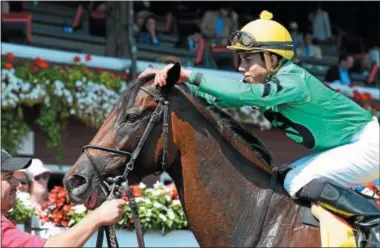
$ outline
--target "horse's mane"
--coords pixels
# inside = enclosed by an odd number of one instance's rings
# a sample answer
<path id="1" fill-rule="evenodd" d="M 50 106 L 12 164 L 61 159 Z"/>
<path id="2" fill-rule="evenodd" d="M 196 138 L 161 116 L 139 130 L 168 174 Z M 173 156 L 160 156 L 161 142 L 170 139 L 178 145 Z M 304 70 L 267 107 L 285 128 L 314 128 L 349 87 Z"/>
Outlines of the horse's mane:
<path id="1" fill-rule="evenodd" d="M 234 143 L 230 141 L 237 141 L 242 144 L 249 148 L 256 156 L 268 165 L 272 167 L 273 159 L 271 153 L 267 150 L 263 142 L 251 132 L 241 125 L 241 124 L 231 117 L 232 116 L 216 105 L 212 105 L 208 103 L 202 98 L 196 96 L 190 91 L 188 87 L 181 87 L 185 92 L 197 100 L 195 104 L 199 104 L 205 107 L 209 114 L 205 117 L 210 121 L 216 126 L 219 132 L 223 135 L 223 132 L 228 132 L 230 138 L 229 143 Z"/>
<path id="2" fill-rule="evenodd" d="M 263 142 L 234 119 L 226 112 L 219 107 L 214 105 L 209 104 L 203 99 L 192 94 L 188 87 L 179 87 L 182 89 L 189 95 L 190 95 L 196 100 L 195 104 L 200 104 L 206 109 L 208 113 L 206 117 L 210 121 L 216 126 L 218 131 L 224 136 L 222 132 L 229 132 L 230 142 L 236 141 L 242 144 L 248 148 L 260 159 L 265 163 L 270 166 L 272 166 L 273 161 L 271 153 L 266 149 Z M 146 77 L 140 78 L 134 80 L 129 83 L 127 89 L 121 94 L 120 99 L 118 105 L 127 103 L 128 105 L 135 102 L 136 96 L 141 87 L 147 82 L 154 78 L 154 74 L 153 74 Z"/>

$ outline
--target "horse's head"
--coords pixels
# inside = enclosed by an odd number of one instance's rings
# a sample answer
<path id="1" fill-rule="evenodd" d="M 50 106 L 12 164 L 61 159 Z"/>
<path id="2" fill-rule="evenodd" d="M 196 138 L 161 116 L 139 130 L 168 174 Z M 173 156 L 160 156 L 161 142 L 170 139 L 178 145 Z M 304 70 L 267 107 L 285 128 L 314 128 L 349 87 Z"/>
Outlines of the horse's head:
<path id="1" fill-rule="evenodd" d="M 119 103 L 106 119 L 89 146 L 84 147 L 83 153 L 66 174 L 63 181 L 71 200 L 80 203 L 87 201 L 87 207 L 94 208 L 104 201 L 105 197 L 101 190 L 104 178 L 122 175 L 128 166 L 128 181 L 137 183 L 142 177 L 153 173 L 162 170 L 161 165 L 162 159 L 168 158 L 167 167 L 173 162 L 174 156 L 166 156 L 166 152 L 170 154 L 175 154 L 177 149 L 170 138 L 166 139 L 168 134 L 164 134 L 163 130 L 170 130 L 170 128 L 164 128 L 165 119 L 170 125 L 168 110 L 164 109 L 170 107 L 168 103 L 170 90 L 178 80 L 181 69 L 179 63 L 168 71 L 167 85 L 162 88 L 156 88 L 152 83 L 154 73 L 130 83 L 126 92 L 120 99 Z"/>

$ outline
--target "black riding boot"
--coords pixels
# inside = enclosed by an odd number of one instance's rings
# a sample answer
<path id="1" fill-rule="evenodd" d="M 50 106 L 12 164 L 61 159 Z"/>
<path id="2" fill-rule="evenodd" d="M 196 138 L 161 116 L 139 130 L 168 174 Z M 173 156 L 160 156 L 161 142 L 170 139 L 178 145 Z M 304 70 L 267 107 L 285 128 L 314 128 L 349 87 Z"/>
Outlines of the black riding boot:
<path id="1" fill-rule="evenodd" d="M 367 236 L 367 243 L 366 247 L 380 247 L 380 211 L 375 201 L 375 200 L 366 197 L 351 189 L 345 188 L 332 183 L 321 177 L 320 179 L 315 179 L 303 187 L 296 195 L 302 200 L 305 200 L 309 202 L 317 202 L 322 206 L 327 208 L 338 215 L 357 225 L 362 229 L 363 229 Z"/>

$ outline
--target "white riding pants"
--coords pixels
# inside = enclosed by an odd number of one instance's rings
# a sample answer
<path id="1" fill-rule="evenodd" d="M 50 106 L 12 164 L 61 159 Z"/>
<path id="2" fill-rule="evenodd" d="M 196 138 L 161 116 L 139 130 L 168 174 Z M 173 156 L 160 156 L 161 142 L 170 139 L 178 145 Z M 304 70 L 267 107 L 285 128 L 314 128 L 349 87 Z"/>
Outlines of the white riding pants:
<path id="1" fill-rule="evenodd" d="M 335 183 L 347 188 L 371 182 L 380 177 L 379 168 L 380 163 L 379 158 L 379 140 L 380 138 L 379 123 L 376 117 L 373 117 L 373 120 L 367 124 L 364 128 L 355 135 L 349 144 L 348 144 L 304 157 L 290 165 L 293 169 L 287 173 L 284 183 L 284 187 L 291 197 L 295 198 L 295 194 L 304 186 L 312 180 L 318 178 L 325 177 Z"/>

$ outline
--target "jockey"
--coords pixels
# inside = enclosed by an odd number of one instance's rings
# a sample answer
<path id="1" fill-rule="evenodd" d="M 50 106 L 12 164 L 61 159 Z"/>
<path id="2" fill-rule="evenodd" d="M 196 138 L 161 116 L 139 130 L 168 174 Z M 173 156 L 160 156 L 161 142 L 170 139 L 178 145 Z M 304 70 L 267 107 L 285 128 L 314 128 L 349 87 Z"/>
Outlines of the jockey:
<path id="1" fill-rule="evenodd" d="M 284 131 L 289 138 L 309 149 L 315 153 L 290 164 L 291 169 L 287 174 L 284 181 L 284 188 L 292 198 L 318 203 L 345 218 L 349 218 L 368 232 L 371 243 L 379 247 L 380 212 L 375 202 L 350 189 L 358 185 L 369 183 L 379 177 L 379 124 L 377 119 L 357 104 L 319 80 L 302 68 L 291 62 L 294 53 L 291 36 L 286 28 L 272 19 L 272 13 L 263 10 L 259 19 L 247 24 L 240 30 L 231 35 L 229 48 L 238 54 L 242 60 L 238 70 L 244 74 L 242 81 L 236 81 L 182 69 L 178 83 L 186 83 L 194 94 L 203 98 L 210 103 L 221 107 L 232 108 L 247 106 L 259 107 L 264 116 L 276 127 Z M 166 85 L 167 71 L 174 65 L 170 64 L 161 70 L 149 69 L 142 74 L 156 72 L 155 84 L 159 86 Z"/>

